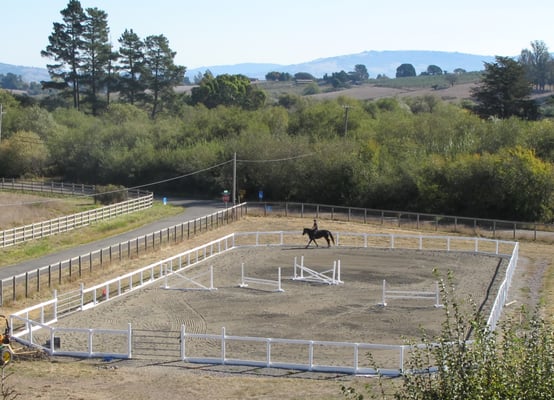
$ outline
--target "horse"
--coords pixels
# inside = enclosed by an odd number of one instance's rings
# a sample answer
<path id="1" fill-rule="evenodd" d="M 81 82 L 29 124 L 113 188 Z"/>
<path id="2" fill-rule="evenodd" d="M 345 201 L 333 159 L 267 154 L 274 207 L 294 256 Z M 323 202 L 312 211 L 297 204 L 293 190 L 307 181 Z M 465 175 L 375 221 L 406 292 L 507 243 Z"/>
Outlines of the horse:
<path id="1" fill-rule="evenodd" d="M 303 233 L 303 235 L 308 234 L 308 235 L 310 239 L 308 243 L 305 248 L 309 246 L 312 241 L 316 244 L 317 247 L 319 247 L 315 239 L 323 238 L 327 241 L 328 245 L 329 248 L 332 240 L 334 246 L 335 243 L 334 238 L 331 232 L 327 230 L 316 230 L 308 228 L 304 228 Z"/>

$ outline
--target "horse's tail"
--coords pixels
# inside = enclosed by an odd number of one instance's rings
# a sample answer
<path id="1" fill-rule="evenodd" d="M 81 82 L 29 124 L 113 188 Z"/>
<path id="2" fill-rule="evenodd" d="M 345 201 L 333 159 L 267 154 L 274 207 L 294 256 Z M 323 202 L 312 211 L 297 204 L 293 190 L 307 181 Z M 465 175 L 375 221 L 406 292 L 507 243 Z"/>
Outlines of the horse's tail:
<path id="1" fill-rule="evenodd" d="M 335 241 L 333 236 L 331 232 L 329 230 L 329 235 L 333 244 L 334 245 L 335 245 Z"/>

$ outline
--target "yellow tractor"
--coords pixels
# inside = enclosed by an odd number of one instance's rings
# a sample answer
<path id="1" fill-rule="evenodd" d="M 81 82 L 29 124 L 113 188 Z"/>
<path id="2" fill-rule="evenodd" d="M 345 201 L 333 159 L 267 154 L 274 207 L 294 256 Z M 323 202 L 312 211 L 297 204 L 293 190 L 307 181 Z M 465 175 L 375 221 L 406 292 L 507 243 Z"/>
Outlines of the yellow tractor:
<path id="1" fill-rule="evenodd" d="M 5 316 L 0 314 L 0 319 L 4 319 L 6 327 L 3 334 L 0 334 L 0 366 L 3 366 L 11 362 L 14 354 L 14 352 L 10 344 L 10 329 L 8 320 Z"/>

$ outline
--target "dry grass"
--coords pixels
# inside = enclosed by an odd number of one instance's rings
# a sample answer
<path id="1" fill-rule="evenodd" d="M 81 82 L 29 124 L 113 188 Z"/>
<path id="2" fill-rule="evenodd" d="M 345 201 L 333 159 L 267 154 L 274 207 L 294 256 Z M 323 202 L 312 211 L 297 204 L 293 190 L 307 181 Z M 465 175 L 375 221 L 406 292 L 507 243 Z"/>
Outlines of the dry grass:
<path id="1" fill-rule="evenodd" d="M 0 230 L 5 230 L 15 227 L 27 225 L 41 221 L 52 219 L 84 211 L 95 207 L 93 199 L 86 197 L 47 197 L 33 194 L 13 192 L 6 192 L 0 191 Z"/>

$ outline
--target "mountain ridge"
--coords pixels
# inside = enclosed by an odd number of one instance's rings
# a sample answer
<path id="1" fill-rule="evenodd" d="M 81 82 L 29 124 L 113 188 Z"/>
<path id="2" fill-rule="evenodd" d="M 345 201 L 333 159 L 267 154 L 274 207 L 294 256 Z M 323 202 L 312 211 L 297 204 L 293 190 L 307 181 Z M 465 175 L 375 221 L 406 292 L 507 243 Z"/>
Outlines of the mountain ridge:
<path id="1" fill-rule="evenodd" d="M 418 75 L 426 70 L 429 65 L 439 66 L 443 71 L 451 72 L 458 67 L 467 71 L 480 71 L 484 69 L 484 63 L 494 62 L 495 56 L 478 55 L 466 53 L 424 50 L 386 50 L 382 51 L 370 50 L 365 52 L 316 59 L 311 61 L 295 64 L 261 63 L 244 63 L 229 65 L 204 66 L 191 69 L 187 69 L 186 76 L 191 80 L 199 74 L 203 74 L 208 70 L 214 75 L 228 74 L 232 75 L 240 74 L 253 78 L 263 80 L 266 74 L 273 71 L 290 73 L 292 75 L 299 72 L 306 72 L 317 78 L 321 78 L 326 74 L 343 71 L 349 72 L 354 70 L 356 64 L 365 64 L 371 79 L 379 75 L 385 75 L 391 78 L 395 77 L 397 67 L 405 63 L 412 64 Z M 46 68 L 7 64 L 0 62 L 0 74 L 12 73 L 21 76 L 26 82 L 37 82 L 50 79 Z"/>

